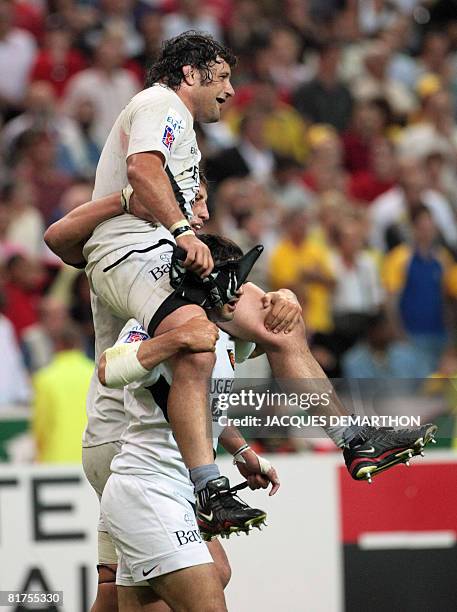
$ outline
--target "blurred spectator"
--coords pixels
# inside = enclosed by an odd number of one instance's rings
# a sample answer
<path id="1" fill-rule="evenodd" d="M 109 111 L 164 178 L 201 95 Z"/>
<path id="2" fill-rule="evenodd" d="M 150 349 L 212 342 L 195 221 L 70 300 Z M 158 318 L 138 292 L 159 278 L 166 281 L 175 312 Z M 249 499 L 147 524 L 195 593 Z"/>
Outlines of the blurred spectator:
<path id="1" fill-rule="evenodd" d="M 25 102 L 25 111 L 7 123 L 2 132 L 2 148 L 10 164 L 14 165 L 20 152 L 17 148 L 23 144 L 21 137 L 25 132 L 36 131 L 46 132 L 55 141 L 57 148 L 56 166 L 61 170 L 72 175 L 94 175 L 101 149 L 95 144 L 91 132 L 93 128 L 93 107 L 90 101 L 81 100 L 79 104 L 75 105 L 73 118 L 64 115 L 59 111 L 54 92 L 50 83 L 43 81 L 36 81 L 30 85 Z"/>
<path id="2" fill-rule="evenodd" d="M 239 143 L 234 147 L 225 150 L 213 157 L 208 159 L 206 165 L 206 170 L 209 179 L 217 184 L 227 178 L 249 176 L 261 182 L 268 180 L 274 165 L 274 157 L 272 152 L 265 142 L 265 128 L 266 114 L 253 109 L 246 113 L 241 122 Z"/>
<path id="3" fill-rule="evenodd" d="M 9 240 L 8 236 L 10 227 L 13 219 L 12 214 L 12 209 L 8 198 L 9 194 L 9 187 L 5 187 L 2 191 L 0 198 L 0 267 L 12 255 L 17 251 L 17 246 Z M 3 269 L 1 273 L 4 273 Z"/>
<path id="4" fill-rule="evenodd" d="M 400 147 L 401 152 L 407 152 L 413 149 L 417 155 L 425 155 L 432 151 L 440 151 L 448 156 L 454 162 L 457 155 L 457 127 L 451 97 L 448 91 L 442 89 L 441 84 L 433 75 L 427 75 L 421 82 L 423 89 L 421 100 L 421 111 L 417 122 L 409 126 L 401 132 Z"/>
<path id="5" fill-rule="evenodd" d="M 349 178 L 348 193 L 357 203 L 365 205 L 370 204 L 379 196 L 393 188 L 397 179 L 397 159 L 394 144 L 387 139 L 382 137 L 372 141 L 369 151 L 369 166 L 367 169 L 354 172 Z"/>
<path id="6" fill-rule="evenodd" d="M 381 30 L 390 25 L 395 19 L 397 15 L 396 9 L 394 3 L 384 0 L 366 0 L 358 3 L 359 9 L 359 23 L 360 31 L 366 35 L 372 35 L 376 34 Z"/>
<path id="7" fill-rule="evenodd" d="M 374 379 L 397 378 L 412 379 L 413 385 L 416 378 L 420 380 L 428 375 L 427 365 L 420 352 L 407 342 L 399 339 L 392 324 L 384 312 L 371 316 L 367 321 L 365 338 L 346 352 L 342 360 L 343 377 L 351 379 Z"/>
<path id="8" fill-rule="evenodd" d="M 138 25 L 144 41 L 144 46 L 142 52 L 135 56 L 135 60 L 139 63 L 145 73 L 149 66 L 154 60 L 158 54 L 161 44 L 164 39 L 163 28 L 163 15 L 157 10 L 148 10 L 142 14 Z"/>
<path id="9" fill-rule="evenodd" d="M 300 62 L 301 57 L 302 45 L 299 36 L 292 28 L 279 26 L 271 32 L 269 44 L 271 55 L 271 61 L 269 73 L 276 87 L 282 92 L 289 95 L 299 87 L 302 83 L 311 79 L 313 75 L 311 69 Z"/>
<path id="10" fill-rule="evenodd" d="M 292 157 L 299 163 L 303 163 L 307 154 L 306 139 L 306 125 L 298 112 L 290 105 L 281 100 L 278 90 L 270 79 L 262 78 L 253 82 L 248 89 L 245 89 L 244 94 L 249 102 L 248 108 L 233 105 L 224 115 L 224 122 L 228 123 L 236 134 L 243 134 L 241 125 L 244 117 L 249 114 L 256 113 L 265 113 L 265 119 L 263 125 L 263 137 L 267 145 L 275 154 Z"/>
<path id="11" fill-rule="evenodd" d="M 452 73 L 453 68 L 451 60 L 450 50 L 450 41 L 449 37 L 445 32 L 432 29 L 424 35 L 422 43 L 422 48 L 418 58 L 417 63 L 419 73 L 418 77 L 424 74 L 431 73 L 437 75 L 446 84 L 450 84 L 451 80 L 456 78 L 456 75 Z"/>
<path id="12" fill-rule="evenodd" d="M 311 81 L 300 86 L 295 92 L 293 98 L 294 105 L 305 119 L 313 123 L 326 123 L 332 125 L 339 131 L 345 130 L 349 123 L 352 110 L 352 97 L 349 91 L 339 78 L 338 70 L 341 54 L 341 47 L 335 43 L 329 43 L 322 46 L 319 52 L 319 62 L 316 76 Z"/>
<path id="13" fill-rule="evenodd" d="M 85 402 L 90 379 L 94 369 L 94 363 L 83 354 L 80 347 L 80 330 L 75 324 L 69 323 L 54 336 L 56 355 L 50 364 L 36 373 L 32 379 L 35 393 L 33 411 L 33 431 L 36 442 L 37 453 L 36 460 L 41 463 L 79 463 L 81 459 L 81 438 L 86 422 Z"/>
<path id="14" fill-rule="evenodd" d="M 119 43 L 123 48 L 126 57 L 132 57 L 139 54 L 143 49 L 143 41 L 141 36 L 136 28 L 134 13 L 137 3 L 133 0 L 100 0 L 97 4 L 100 11 L 98 23 L 95 24 L 84 33 L 84 39 L 89 46 L 97 49 L 106 34 L 115 36 L 119 38 Z"/>
<path id="15" fill-rule="evenodd" d="M 44 131 L 27 130 L 19 137 L 17 145 L 17 156 L 18 160 L 14 170 L 14 176 L 16 180 L 30 182 L 34 189 L 36 198 L 36 206 L 43 216 L 46 226 L 52 222 L 55 210 L 64 192 L 71 185 L 71 177 L 60 170 L 57 165 L 58 151 L 58 143 L 56 137 Z"/>
<path id="16" fill-rule="evenodd" d="M 335 332 L 341 336 L 346 336 L 350 345 L 359 337 L 365 329 L 368 318 L 378 311 L 383 301 L 383 293 L 377 267 L 374 259 L 371 254 L 364 249 L 363 223 L 354 218 L 342 219 L 338 227 L 334 241 L 335 248 L 332 254 L 332 266 L 335 283 L 332 299 L 332 307 Z"/>
<path id="17" fill-rule="evenodd" d="M 3 311 L 13 324 L 17 336 L 20 340 L 25 329 L 32 325 L 36 324 L 38 320 L 38 307 L 45 278 L 43 271 L 40 265 L 32 259 L 22 254 L 17 254 L 11 256 L 6 262 L 6 280 L 4 289 L 5 293 L 5 305 Z"/>
<path id="18" fill-rule="evenodd" d="M 43 239 L 44 225 L 42 216 L 35 206 L 35 196 L 33 188 L 29 183 L 23 182 L 15 182 L 6 185 L 1 194 L 2 199 L 6 200 L 8 207 L 9 205 L 12 217 L 6 233 L 6 238 L 17 250 L 34 258 L 38 258 L 42 256 L 45 250 L 45 245 Z"/>
<path id="19" fill-rule="evenodd" d="M 208 11 L 208 7 L 205 7 L 200 0 L 177 0 L 177 11 L 165 16 L 163 23 L 164 31 L 164 39 L 172 38 L 188 30 L 196 30 L 210 33 L 217 40 L 222 40 L 222 33 L 218 21 Z"/>
<path id="20" fill-rule="evenodd" d="M 2 366 L 0 369 L 0 407 L 11 404 L 27 404 L 31 398 L 31 388 L 26 370 L 23 361 L 12 323 L 2 312 L 5 302 L 5 298 L 2 288 L 0 288 L 0 344 L 2 351 Z M 0 266 L 0 278 L 4 276 L 4 271 Z"/>
<path id="21" fill-rule="evenodd" d="M 423 205 L 429 209 L 445 243 L 453 250 L 457 245 L 457 230 L 452 211 L 448 202 L 441 194 L 428 188 L 428 179 L 424 165 L 420 160 L 413 158 L 403 158 L 398 161 L 398 184 L 373 201 L 370 211 L 370 215 L 373 229 L 371 238 L 373 246 L 383 251 L 393 247 L 408 239 L 411 234 L 409 216 L 413 210 Z"/>
<path id="22" fill-rule="evenodd" d="M 317 124 L 312 126 L 308 131 L 308 141 L 310 148 L 309 160 L 303 175 L 303 182 L 309 189 L 318 194 L 331 190 L 346 192 L 347 188 L 347 176 L 343 166 L 343 153 L 342 144 L 338 134 L 335 129 L 330 126 Z"/>
<path id="23" fill-rule="evenodd" d="M 416 107 L 416 103 L 414 98 L 410 91 L 400 82 L 391 79 L 388 72 L 388 68 L 391 57 L 391 50 L 386 44 L 381 41 L 374 41 L 365 52 L 364 57 L 364 62 L 365 72 L 357 76 L 351 84 L 351 91 L 354 97 L 358 99 L 365 100 L 376 98 L 384 98 L 388 103 L 394 115 L 400 118 L 407 117 Z"/>
<path id="24" fill-rule="evenodd" d="M 71 291 L 70 313 L 73 320 L 77 322 L 83 332 L 82 339 L 82 347 L 86 355 L 94 360 L 95 344 L 95 337 L 91 305 L 91 301 L 89 283 L 85 273 L 81 271 L 74 279 L 70 289 Z"/>
<path id="25" fill-rule="evenodd" d="M 439 156 L 442 162 L 438 184 L 434 183 L 438 190 L 454 198 L 457 196 L 456 168 L 457 156 L 457 124 L 450 94 L 441 88 L 440 83 L 435 84 L 436 91 L 432 90 L 429 94 L 423 96 L 421 114 L 418 122 L 411 125 L 401 132 L 399 144 L 399 151 L 406 155 L 410 151 L 414 151 L 416 155 L 425 159 L 431 156 Z M 457 206 L 457 201 L 452 205 Z"/>
<path id="26" fill-rule="evenodd" d="M 309 215 L 301 209 L 287 212 L 283 223 L 284 235 L 273 251 L 270 261 L 270 286 L 274 290 L 284 287 L 295 291 L 303 308 L 305 323 L 308 327 L 308 331 L 328 332 L 332 325 L 330 307 L 331 292 L 335 283 L 331 264 L 330 251 L 323 245 L 313 240 L 308 237 Z"/>
<path id="27" fill-rule="evenodd" d="M 405 331 L 412 342 L 422 353 L 427 362 L 428 372 L 434 371 L 447 341 L 447 327 L 445 317 L 445 309 L 446 299 L 457 299 L 457 274 L 456 265 L 450 253 L 437 244 L 438 231 L 431 212 L 426 206 L 419 206 L 411 212 L 413 238 L 411 246 L 404 244 L 393 249 L 385 258 L 383 269 L 383 278 L 386 289 L 390 297 L 391 309 L 401 329 Z"/>
<path id="28" fill-rule="evenodd" d="M 271 29 L 271 24 L 261 3 L 256 0 L 237 0 L 234 4 L 229 26 L 227 33 L 227 41 L 236 53 L 252 53 L 253 41 L 266 40 Z"/>
<path id="29" fill-rule="evenodd" d="M 382 99 L 376 100 L 358 101 L 354 104 L 350 128 L 342 134 L 342 141 L 344 149 L 345 165 L 346 169 L 351 173 L 359 171 L 365 171 L 371 168 L 370 150 L 374 141 L 384 136 L 389 122 L 390 111 L 386 102 Z"/>
<path id="30" fill-rule="evenodd" d="M 27 31 L 13 27 L 13 2 L 9 0 L 0 0 L 0 114 L 5 119 L 10 118 L 20 111 L 26 91 L 27 81 L 36 51 L 36 44 L 32 35 Z"/>
<path id="31" fill-rule="evenodd" d="M 292 158 L 277 156 L 275 160 L 274 170 L 270 187 L 273 195 L 278 203 L 286 210 L 309 208 L 315 199 L 314 193 L 302 183 L 301 178 L 303 171 L 301 166 Z"/>
<path id="32" fill-rule="evenodd" d="M 121 37 L 105 34 L 95 52 L 94 66 L 78 73 L 69 80 L 65 96 L 66 107 L 70 115 L 75 115 L 75 108 L 83 101 L 91 101 L 95 110 L 93 135 L 98 146 L 102 148 L 114 122 L 122 109 L 140 89 L 140 84 L 130 71 L 122 68 L 125 58 L 123 41 Z"/>
<path id="33" fill-rule="evenodd" d="M 45 296 L 39 303 L 38 308 L 38 322 L 34 325 L 27 327 L 22 336 L 22 346 L 26 359 L 28 369 L 32 372 L 46 366 L 51 362 L 55 349 L 53 340 L 70 321 L 68 310 L 63 304 L 54 298 Z"/>
<path id="34" fill-rule="evenodd" d="M 55 96 L 51 85 L 44 81 L 37 81 L 29 86 L 27 92 L 24 102 L 24 112 L 14 118 L 6 123 L 2 131 L 2 150 L 12 164 L 18 139 L 23 133 L 29 130 L 54 130 L 58 121 Z"/>
<path id="35" fill-rule="evenodd" d="M 67 81 L 75 74 L 86 67 L 87 63 L 84 57 L 78 49 L 72 47 L 72 34 L 59 19 L 50 19 L 47 26 L 42 49 L 37 53 L 31 73 L 30 77 L 32 81 L 46 81 L 51 84 L 57 97 L 60 98 L 64 91 Z"/>

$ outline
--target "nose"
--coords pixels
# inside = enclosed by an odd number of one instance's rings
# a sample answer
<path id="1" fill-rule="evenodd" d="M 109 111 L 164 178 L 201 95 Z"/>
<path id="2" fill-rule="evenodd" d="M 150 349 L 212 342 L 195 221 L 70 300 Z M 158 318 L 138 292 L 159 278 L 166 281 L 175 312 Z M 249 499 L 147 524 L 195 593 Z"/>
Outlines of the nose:
<path id="1" fill-rule="evenodd" d="M 227 85 L 225 89 L 225 94 L 226 92 L 227 97 L 233 97 L 235 94 L 235 92 L 232 85 L 230 81 L 227 81 Z"/>

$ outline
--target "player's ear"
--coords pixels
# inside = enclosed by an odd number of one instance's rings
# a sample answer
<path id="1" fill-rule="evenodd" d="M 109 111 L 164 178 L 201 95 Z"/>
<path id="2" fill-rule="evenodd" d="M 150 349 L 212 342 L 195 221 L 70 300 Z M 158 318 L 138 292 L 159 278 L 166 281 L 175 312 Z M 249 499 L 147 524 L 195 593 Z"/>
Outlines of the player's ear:
<path id="1" fill-rule="evenodd" d="M 191 86 L 195 84 L 195 68 L 190 65 L 186 65 L 182 67 L 182 71 L 184 76 L 184 81 L 185 81 L 187 85 Z"/>

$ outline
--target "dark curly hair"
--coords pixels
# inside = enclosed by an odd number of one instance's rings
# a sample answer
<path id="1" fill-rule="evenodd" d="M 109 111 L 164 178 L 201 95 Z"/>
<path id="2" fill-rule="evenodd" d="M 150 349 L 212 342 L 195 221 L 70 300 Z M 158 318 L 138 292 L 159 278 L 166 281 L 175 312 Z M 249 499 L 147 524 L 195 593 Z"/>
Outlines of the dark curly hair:
<path id="1" fill-rule="evenodd" d="M 159 56 L 148 72 L 145 83 L 146 88 L 160 81 L 176 92 L 184 78 L 182 67 L 188 65 L 195 67 L 200 73 L 203 83 L 212 81 L 211 67 L 222 58 L 231 67 L 236 66 L 236 58 L 230 49 L 217 41 L 209 34 L 191 30 L 185 32 L 174 38 L 164 41 Z"/>
<path id="2" fill-rule="evenodd" d="M 198 238 L 208 246 L 214 261 L 215 265 L 222 263 L 229 260 L 235 260 L 239 259 L 243 256 L 243 252 L 239 246 L 233 241 L 227 238 L 217 234 L 199 234 Z"/>

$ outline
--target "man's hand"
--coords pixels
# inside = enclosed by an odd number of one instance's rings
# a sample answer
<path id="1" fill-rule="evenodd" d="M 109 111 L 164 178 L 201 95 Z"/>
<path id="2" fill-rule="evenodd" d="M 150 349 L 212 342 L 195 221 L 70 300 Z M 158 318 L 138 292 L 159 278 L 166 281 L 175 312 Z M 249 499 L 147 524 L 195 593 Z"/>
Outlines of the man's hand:
<path id="1" fill-rule="evenodd" d="M 261 488 L 267 489 L 270 483 L 272 485 L 269 494 L 270 497 L 277 492 L 280 486 L 280 482 L 275 468 L 265 459 L 258 456 L 252 449 L 248 449 L 241 454 L 246 463 L 236 461 L 236 465 L 241 475 L 247 480 L 249 487 L 253 490 Z"/>
<path id="2" fill-rule="evenodd" d="M 217 326 L 202 315 L 191 319 L 176 329 L 177 334 L 179 335 L 180 341 L 183 345 L 183 349 L 194 353 L 215 351 L 215 346 L 219 336 L 219 330 Z"/>
<path id="3" fill-rule="evenodd" d="M 294 293 L 287 289 L 281 289 L 277 291 L 267 293 L 262 297 L 262 302 L 265 309 L 269 308 L 270 310 L 266 316 L 264 324 L 266 329 L 275 333 L 283 332 L 289 334 L 302 318 L 302 309 Z"/>
<path id="4" fill-rule="evenodd" d="M 208 277 L 214 267 L 214 263 L 209 249 L 197 236 L 188 234 L 188 235 L 179 236 L 176 240 L 177 245 L 186 251 L 187 255 L 186 259 L 183 263 L 184 267 L 204 278 Z"/>

